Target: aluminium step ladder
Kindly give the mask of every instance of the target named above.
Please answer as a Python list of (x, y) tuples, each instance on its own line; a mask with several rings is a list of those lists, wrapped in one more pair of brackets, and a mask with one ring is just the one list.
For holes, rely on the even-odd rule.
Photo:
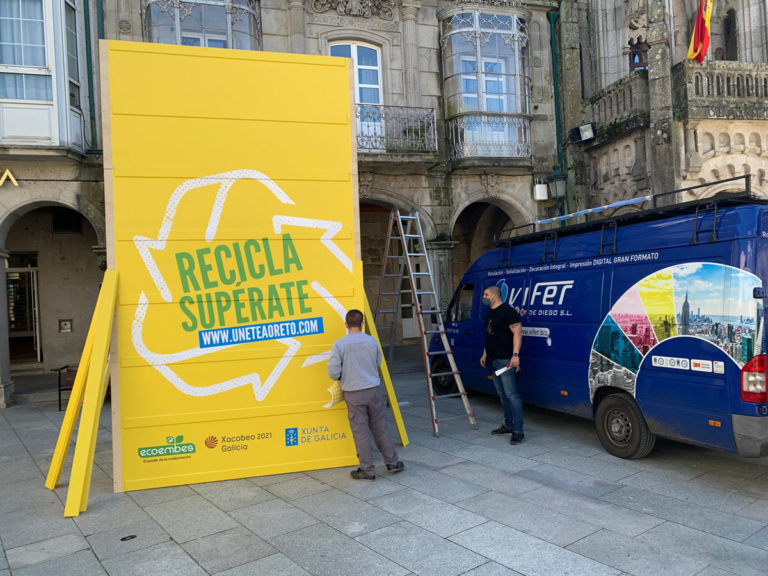
[[(434, 284), (420, 220), (417, 213), (403, 216), (397, 208), (390, 214), (380, 285), (375, 317), (375, 325), (380, 334), (388, 332), (388, 357), (390, 361), (393, 355), (397, 320), (404, 294), (409, 295), (417, 321), (422, 346), (433, 431), (434, 436), (439, 436), (438, 423), (435, 401), (444, 398), (460, 397), (467, 417), (472, 427), (477, 430), (476, 419), (471, 407), (446, 334)], [(433, 339), (439, 345), (430, 352), (430, 343)], [(435, 391), (434, 381), (440, 383), (441, 390)], [(410, 286), (406, 288), (406, 279)]]

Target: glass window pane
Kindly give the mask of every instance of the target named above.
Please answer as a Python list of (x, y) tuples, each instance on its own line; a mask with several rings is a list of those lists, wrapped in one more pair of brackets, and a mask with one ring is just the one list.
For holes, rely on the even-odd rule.
[(182, 30), (198, 30), (202, 29), (203, 23), (203, 19), (202, 6), (197, 4), (182, 3), (181, 13), (184, 14), (184, 8), (191, 5), (191, 10), (188, 16), (181, 21)]
[(501, 81), (497, 80), (486, 79), (485, 86), (485, 92), (488, 94), (501, 94), (503, 91), (502, 87), (503, 85)]
[(186, 36), (182, 36), (182, 40), (181, 44), (185, 46), (202, 46), (202, 39), (198, 37)]
[(459, 112), (475, 111), (479, 110), (478, 102), (478, 98), (475, 96), (466, 96), (466, 95), (462, 97), (462, 110)]
[(226, 32), (226, 13), (224, 7), (218, 6), (203, 6), (203, 26), (206, 31), (213, 31), (213, 30)]
[(472, 77), (468, 78), (466, 77), (462, 77), (462, 92), (469, 93), (477, 93), (477, 82), (476, 78)]
[(0, 64), (15, 65), (22, 65), (22, 51), (20, 45), (4, 44), (0, 44)]
[(489, 98), (487, 101), (487, 112), (504, 112), (503, 105), (503, 101), (498, 98)]
[(227, 47), (226, 43), (226, 39), (216, 38), (207, 38), (207, 46), (214, 48), (225, 48)]
[[(19, 0), (0, 0), (0, 17), (19, 18), (20, 16), (20, 11), (19, 9), (20, 5)], [(42, 3), (41, 8), (42, 10)]]
[(30, 19), (43, 20), (43, 0), (21, 0), (22, 12), (23, 18)]
[(52, 101), (52, 85), (50, 76), (30, 75), (24, 75), (25, 91), (25, 99), (29, 100)]
[(477, 68), (475, 60), (461, 59), (461, 72), (476, 72)]
[(484, 61), (484, 71), (488, 73), (501, 73), (502, 71), (501, 63), (497, 61)]
[(378, 67), (378, 55), (376, 50), (363, 46), (357, 46), (357, 57), (358, 65)]
[(4, 43), (21, 43), (21, 31), (20, 20), (6, 19), (0, 19), (0, 40)]
[(45, 49), (41, 46), (23, 46), (23, 64), (27, 66), (35, 66), (44, 67), (46, 62), (45, 59)]
[(233, 34), (233, 46), (235, 49), (250, 50), (257, 50), (259, 47), (256, 38), (250, 34), (234, 31)]
[(23, 95), (23, 78), (21, 74), (4, 73), (0, 73), (0, 99), (21, 99)]
[(42, 21), (23, 21), (23, 33), (24, 43), (27, 44), (44, 45), (44, 26)]
[(330, 47), (330, 56), (351, 58), (351, 45), (334, 45)]
[(379, 104), (379, 90), (376, 88), (362, 88), (362, 86), (359, 90), (359, 103), (375, 104)]
[(379, 84), (378, 75), (378, 70), (374, 69), (358, 69), (358, 80), (360, 84), (377, 85)]

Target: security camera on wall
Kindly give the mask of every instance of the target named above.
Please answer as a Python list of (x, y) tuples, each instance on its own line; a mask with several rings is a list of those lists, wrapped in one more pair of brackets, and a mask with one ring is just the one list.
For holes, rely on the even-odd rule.
[(590, 123), (570, 130), (569, 134), (571, 142), (582, 142), (590, 140), (595, 137), (595, 130), (594, 125)]

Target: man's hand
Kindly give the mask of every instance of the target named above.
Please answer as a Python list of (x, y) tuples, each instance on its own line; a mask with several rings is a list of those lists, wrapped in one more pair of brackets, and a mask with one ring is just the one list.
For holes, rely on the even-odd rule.
[(482, 356), (480, 360), (480, 363), (482, 367), (486, 367), (486, 352), (484, 351)]
[(508, 367), (513, 368), (517, 368), (520, 364), (520, 360), (519, 356), (513, 356), (510, 361), (508, 365)]

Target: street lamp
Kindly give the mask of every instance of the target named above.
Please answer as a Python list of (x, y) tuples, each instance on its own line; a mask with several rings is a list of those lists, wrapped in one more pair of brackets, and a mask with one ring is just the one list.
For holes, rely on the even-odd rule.
[(547, 178), (551, 197), (557, 199), (558, 203), (559, 203), (560, 215), (565, 215), (565, 199), (567, 180), (566, 174), (561, 170), (560, 166), (556, 166), (551, 174)]

